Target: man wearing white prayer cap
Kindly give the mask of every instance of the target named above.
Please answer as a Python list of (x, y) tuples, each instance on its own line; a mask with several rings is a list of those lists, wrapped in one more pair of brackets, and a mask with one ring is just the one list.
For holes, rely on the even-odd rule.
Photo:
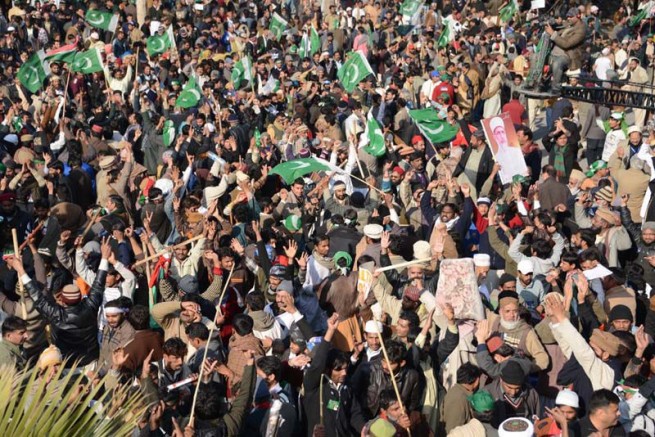
[(380, 335), (382, 335), (383, 325), (378, 321), (370, 320), (366, 322), (364, 329), (366, 342), (356, 346), (355, 351), (351, 357), (351, 363), (356, 364), (379, 361), (382, 359), (381, 350)]

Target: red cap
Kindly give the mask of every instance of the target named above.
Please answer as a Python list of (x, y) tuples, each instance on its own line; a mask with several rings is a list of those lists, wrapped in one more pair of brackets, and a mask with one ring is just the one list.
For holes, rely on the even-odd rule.
[(401, 176), (402, 176), (406, 173), (405, 172), (402, 167), (398, 166), (395, 166), (392, 171), (393, 172), (399, 174)]
[(96, 133), (102, 133), (103, 131), (103, 127), (99, 125), (96, 124), (92, 126), (92, 131)]
[(411, 144), (414, 145), (421, 141), (423, 141), (423, 138), (419, 135), (414, 135), (411, 140)]
[(5, 192), (1, 194), (0, 195), (0, 202), (8, 201), (12, 201), (16, 200), (16, 194), (12, 192)]
[(415, 302), (419, 301), (421, 290), (417, 287), (412, 285), (405, 287), (404, 296), (405, 296), (410, 300)]
[(486, 342), (486, 343), (489, 353), (493, 354), (495, 352), (501, 347), (504, 343), (501, 337), (497, 335), (490, 337)]

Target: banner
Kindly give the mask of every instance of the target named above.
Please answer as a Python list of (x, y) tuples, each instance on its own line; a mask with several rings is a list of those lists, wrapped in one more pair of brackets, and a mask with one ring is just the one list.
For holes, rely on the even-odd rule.
[(527, 167), (519, 144), (517, 135), (509, 113), (502, 113), (501, 115), (482, 120), (482, 126), (489, 146), (495, 158), (495, 161), (501, 165), (500, 177), (503, 184), (510, 183), (513, 176), (518, 175), (529, 176)]

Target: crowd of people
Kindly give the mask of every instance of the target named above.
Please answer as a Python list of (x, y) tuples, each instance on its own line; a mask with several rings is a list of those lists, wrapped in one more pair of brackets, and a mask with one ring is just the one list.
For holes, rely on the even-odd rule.
[[(228, 1), (167, 0), (43, 1), (14, 0), (0, 15), (0, 242), (4, 254), (0, 267), (1, 365), (51, 376), (84, 373), (90, 386), (107, 377), (117, 384), (137, 387), (149, 406), (134, 428), (133, 436), (567, 436), (655, 436), (655, 207), (655, 122), (649, 109), (567, 99), (560, 91), (580, 87), (652, 94), (655, 52), (654, 5), (649, 1), (575, 1), (350, 0)], [(481, 121), (492, 117), (491, 129), (502, 129), (503, 148), (519, 147), (527, 170), (506, 180)], [(424, 129), (413, 110), (427, 110), (438, 129)], [(517, 145), (500, 119), (509, 113)], [(444, 129), (454, 135), (433, 140)]]

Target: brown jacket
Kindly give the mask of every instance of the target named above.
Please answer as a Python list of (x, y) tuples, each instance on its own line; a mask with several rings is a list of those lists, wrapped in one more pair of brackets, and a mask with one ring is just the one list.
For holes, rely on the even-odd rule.
[(583, 45), (586, 35), (586, 29), (584, 24), (580, 19), (576, 24), (572, 26), (556, 32), (551, 35), (551, 40), (554, 42), (555, 46), (552, 52), (554, 56), (560, 56), (564, 55), (568, 57), (570, 61), (568, 68), (570, 70), (575, 70), (581, 68), (582, 64), (583, 53), (584, 45)]
[(260, 340), (253, 335), (251, 334), (242, 337), (234, 334), (230, 339), (229, 344), (229, 349), (230, 351), (228, 355), (227, 367), (234, 372), (237, 377), (241, 378), (247, 361), (248, 360), (243, 352), (247, 350), (255, 350), (255, 357), (266, 355)]

